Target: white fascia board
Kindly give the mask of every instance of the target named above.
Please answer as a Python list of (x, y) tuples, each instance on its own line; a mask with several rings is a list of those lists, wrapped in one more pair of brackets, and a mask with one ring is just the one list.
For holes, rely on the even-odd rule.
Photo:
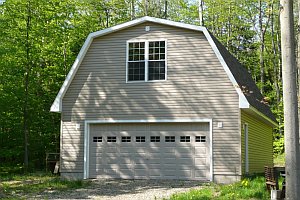
[(219, 60), (229, 78), (233, 85), (239, 96), (239, 108), (249, 108), (250, 106), (249, 102), (248, 101), (242, 91), (232, 73), (226, 63), (224, 59), (216, 45), (213, 40), (210, 34), (206, 28), (204, 28), (203, 32), (206, 37), (212, 48)]
[(185, 118), (181, 119), (155, 119), (137, 120), (116, 120), (112, 119), (98, 120), (86, 120), (85, 122), (89, 124), (106, 123), (180, 123), (193, 122), (191, 123), (200, 122), (210, 122), (213, 120), (209, 119), (194, 119)]
[(51, 107), (50, 111), (53, 112), (61, 112), (62, 108), (61, 103), (62, 105), (62, 99), (69, 86), (75, 75), (91, 43), (93, 39), (93, 38), (92, 34), (89, 34), (77, 57), (70, 70), (64, 82)]

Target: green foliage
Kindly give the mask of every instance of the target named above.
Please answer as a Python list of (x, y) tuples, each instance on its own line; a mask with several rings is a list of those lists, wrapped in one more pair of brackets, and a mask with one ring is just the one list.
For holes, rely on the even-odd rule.
[(216, 200), (239, 199), (257, 199), (261, 200), (270, 198), (269, 194), (265, 187), (265, 177), (256, 176), (258, 177), (245, 178), (241, 181), (233, 184), (227, 185), (212, 184), (208, 187), (203, 187), (203, 189), (196, 190), (192, 190), (186, 193), (175, 194), (171, 196), (170, 200), (198, 200), (203, 199), (208, 200), (212, 199)]
[(279, 155), (283, 154), (284, 150), (284, 137), (279, 137), (277, 140), (277, 137), (273, 143), (273, 150), (275, 155)]
[(285, 153), (281, 154), (275, 154), (274, 157), (274, 165), (276, 166), (280, 166), (284, 167), (285, 165)]
[[(32, 168), (44, 168), (44, 163), (39, 160), (44, 160), (46, 152), (59, 152), (59, 135), (60, 119), (59, 114), (49, 112), (50, 107), (56, 95), (88, 34), (95, 31), (99, 30), (146, 15), (163, 18), (193, 24), (199, 24), (198, 13), (198, 1), (184, 0), (153, 1), (137, 0), (128, 1), (120, 0), (105, 1), (91, 0), (67, 0), (63, 1), (57, 0), (8, 0), (0, 6), (0, 99), (0, 143), (1, 149), (0, 162), (12, 165), (23, 165), (24, 155), (24, 122), (28, 122), (29, 139), (28, 143), (29, 151), (29, 160)], [(279, 126), (274, 137), (275, 154), (282, 153), (283, 119), (281, 70), (280, 65), (279, 24), (278, 20), (279, 10), (278, 4), (273, 1), (263, 0), (260, 8), (257, 0), (253, 1), (240, 1), (204, 0), (204, 24), (239, 60), (248, 70), (260, 88), (265, 88), (264, 94), (267, 98), (268, 102), (277, 118)], [(260, 46), (264, 42), (265, 49), (262, 56), (264, 60), (264, 75), (261, 74), (260, 66)], [(258, 22), (260, 11), (263, 19), (262, 24), (265, 34), (264, 41), (260, 37), (261, 30), (258, 29)], [(25, 78), (28, 74), (28, 95), (25, 91), (26, 87)], [(260, 82), (261, 76), (265, 76), (265, 82)], [(25, 107), (29, 114), (25, 117)]]

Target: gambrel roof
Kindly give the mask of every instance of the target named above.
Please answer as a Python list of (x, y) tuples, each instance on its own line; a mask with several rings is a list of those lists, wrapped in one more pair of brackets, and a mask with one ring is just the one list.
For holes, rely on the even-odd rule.
[(89, 34), (74, 63), (51, 107), (51, 112), (62, 112), (62, 100), (76, 73), (84, 57), (94, 38), (105, 35), (140, 24), (146, 22), (151, 22), (170, 26), (192, 30), (201, 32), (204, 34), (232, 83), (236, 90), (239, 96), (239, 108), (250, 110), (255, 113), (259, 115), (270, 123), (275, 125), (276, 120), (274, 116), (270, 110), (269, 106), (263, 102), (263, 97), (260, 92), (255, 83), (248, 72), (228, 51), (205, 27), (198, 26), (162, 19), (155, 18), (146, 16), (141, 18), (118, 25), (99, 31)]
[(276, 119), (269, 107), (264, 100), (264, 98), (251, 76), (251, 75), (229, 51), (211, 34), (211, 36), (218, 49), (220, 53), (221, 54), (234, 77), (247, 100), (249, 104), (255, 108), (258, 111), (262, 113), (272, 120), (272, 121), (276, 122)]

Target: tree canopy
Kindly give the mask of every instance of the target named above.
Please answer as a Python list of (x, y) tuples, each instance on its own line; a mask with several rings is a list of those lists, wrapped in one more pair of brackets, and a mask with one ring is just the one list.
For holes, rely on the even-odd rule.
[(234, 0), (202, 0), (201, 3), (197, 0), (76, 0), (6, 0), (0, 7), (0, 139), (1, 152), (0, 163), (23, 164), (32, 168), (40, 168), (44, 166), (45, 152), (59, 152), (59, 140), (60, 118), (58, 114), (49, 112), (50, 107), (80, 49), (89, 33), (147, 15), (196, 25), (200, 24), (199, 14), (201, 13), (201, 23), (208, 28), (249, 71), (274, 112), (280, 125), (274, 136), (277, 146), (275, 154), (283, 151), (281, 141), (283, 122), (281, 64), (280, 56), (281, 50), (280, 44), (279, 1), (269, 0), (248, 0), (244, 1)]

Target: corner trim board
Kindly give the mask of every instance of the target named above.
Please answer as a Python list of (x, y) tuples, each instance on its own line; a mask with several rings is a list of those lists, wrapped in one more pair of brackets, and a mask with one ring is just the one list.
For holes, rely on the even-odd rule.
[(84, 161), (83, 178), (88, 180), (89, 176), (89, 151), (90, 131), (90, 124), (105, 124), (110, 123), (108, 124), (121, 123), (183, 123), (187, 122), (196, 123), (206, 122), (209, 123), (210, 131), (210, 142), (209, 146), (210, 150), (210, 173), (209, 178), (210, 176), (210, 181), (213, 181), (213, 137), (213, 121), (212, 119), (208, 119), (204, 118), (206, 119), (170, 119), (158, 120), (154, 119), (136, 120), (115, 120), (111, 119), (101, 120), (85, 120), (84, 123)]

